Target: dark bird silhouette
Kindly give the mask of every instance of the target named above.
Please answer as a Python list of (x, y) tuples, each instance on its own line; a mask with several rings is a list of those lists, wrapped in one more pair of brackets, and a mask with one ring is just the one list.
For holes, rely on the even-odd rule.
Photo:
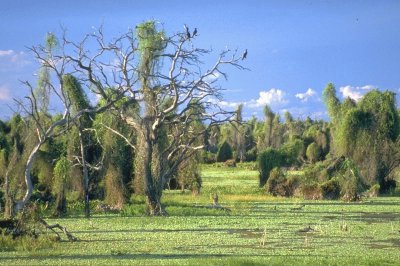
[(242, 56), (242, 60), (246, 59), (248, 51), (246, 50), (248, 49), (246, 49), (243, 54)]
[(185, 23), (184, 26), (184, 27), (186, 31), (186, 35), (189, 40), (191, 37), (191, 35), (189, 29)]
[(198, 31), (197, 32), (197, 28), (195, 28), (192, 34), (192, 37), (196, 36)]
[(303, 229), (298, 230), (299, 233), (306, 233), (316, 231), (312, 228), (310, 227), (312, 226), (309, 226)]

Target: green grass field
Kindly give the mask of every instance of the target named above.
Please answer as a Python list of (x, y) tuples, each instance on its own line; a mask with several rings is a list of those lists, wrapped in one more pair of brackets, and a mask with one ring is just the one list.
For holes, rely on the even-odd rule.
[[(17, 250), (0, 252), (0, 265), (52, 265), (56, 264), (75, 265), (89, 264), (96, 265), (124, 264), (135, 265), (400, 265), (400, 198), (388, 197), (366, 199), (359, 203), (345, 203), (341, 201), (306, 201), (299, 199), (275, 198), (264, 194), (262, 189), (258, 188), (257, 172), (246, 165), (236, 169), (220, 167), (202, 167), (203, 187), (201, 196), (192, 196), (190, 192), (166, 191), (163, 197), (169, 216), (151, 218), (143, 215), (142, 199), (135, 197), (133, 205), (125, 208), (122, 214), (94, 214), (90, 221), (79, 216), (62, 219), (46, 219), (50, 223), (59, 223), (67, 227), (80, 240), (74, 243), (63, 241), (46, 248), (25, 247)], [(205, 208), (211, 204), (210, 193), (218, 192), (221, 205), (228, 207), (232, 211)], [(299, 209), (300, 204), (305, 204), (304, 208)]]

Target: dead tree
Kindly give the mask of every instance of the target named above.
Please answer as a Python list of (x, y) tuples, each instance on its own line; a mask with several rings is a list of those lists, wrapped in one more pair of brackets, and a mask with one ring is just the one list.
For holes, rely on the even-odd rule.
[[(217, 82), (219, 77), (227, 78), (224, 67), (231, 67), (239, 69), (245, 69), (241, 64), (243, 58), (234, 51), (226, 50), (220, 53), (215, 63), (208, 68), (204, 67), (203, 58), (212, 51), (194, 47), (195, 37), (187, 38), (186, 32), (179, 32), (167, 37), (162, 29), (158, 29), (156, 23), (151, 21), (143, 24), (109, 41), (105, 39), (102, 28), (87, 36), (80, 42), (73, 42), (63, 34), (57, 54), (41, 46), (31, 48), (36, 58), (49, 69), (57, 83), (51, 82), (49, 86), (64, 107), (63, 116), (48, 126), (43, 123), (38, 112), (32, 86), (26, 82), (32, 93), (28, 98), (30, 107), (24, 107), (37, 131), (38, 143), (33, 149), (26, 165), (25, 178), (27, 191), (23, 199), (17, 203), (17, 209), (21, 209), (28, 201), (32, 193), (32, 185), (30, 177), (30, 169), (40, 147), (49, 139), (61, 134), (71, 126), (81, 115), (111, 110), (122, 118), (140, 140), (129, 144), (134, 148), (140, 142), (144, 181), (144, 188), (150, 215), (163, 215), (164, 211), (161, 205), (162, 190), (166, 181), (173, 175), (180, 164), (198, 151), (204, 148), (204, 144), (200, 141), (211, 127), (232, 120), (234, 113), (223, 110), (218, 103), (222, 98), (222, 89)], [(102, 99), (105, 104), (95, 108), (88, 108), (74, 112), (71, 111), (71, 104), (64, 90), (62, 78), (66, 74), (72, 74), (92, 95)], [(130, 107), (134, 105), (141, 110), (132, 112)], [(118, 135), (124, 137), (120, 132), (110, 129)]]

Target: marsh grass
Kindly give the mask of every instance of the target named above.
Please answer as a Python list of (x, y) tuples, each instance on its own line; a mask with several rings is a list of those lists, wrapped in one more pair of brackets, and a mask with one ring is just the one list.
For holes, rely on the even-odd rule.
[[(369, 199), (359, 203), (347, 203), (339, 201), (309, 201), (293, 198), (272, 197), (258, 191), (257, 171), (239, 168), (233, 170), (220, 166), (204, 166), (202, 172), (204, 183), (202, 193), (198, 196), (193, 196), (190, 191), (165, 191), (162, 199), (170, 216), (164, 217), (148, 217), (144, 215), (144, 199), (140, 197), (131, 197), (131, 204), (124, 207), (120, 214), (94, 213), (90, 220), (77, 216), (61, 219), (48, 219), (50, 224), (59, 222), (68, 228), (80, 241), (74, 243), (64, 242), (34, 250), (22, 249), (3, 249), (0, 253), (0, 265), (88, 265), (230, 265), (399, 265), (400, 233), (399, 198), (389, 197)], [(209, 194), (218, 188), (219, 204), (231, 208), (231, 212), (205, 208), (212, 203)], [(293, 211), (292, 207), (306, 205), (302, 209)], [(343, 224), (347, 225), (348, 231), (340, 229)], [(314, 230), (306, 232), (302, 230), (309, 227)], [(239, 184), (244, 191), (239, 191)]]

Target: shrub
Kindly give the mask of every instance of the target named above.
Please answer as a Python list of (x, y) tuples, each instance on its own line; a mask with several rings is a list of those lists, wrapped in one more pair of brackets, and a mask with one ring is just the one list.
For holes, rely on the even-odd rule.
[(259, 176), (259, 183), (260, 187), (264, 186), (266, 183), (269, 177), (270, 173), (273, 168), (282, 166), (283, 162), (283, 157), (280, 151), (270, 148), (269, 148), (260, 154), (258, 159), (260, 175)]
[(340, 196), (340, 186), (339, 182), (335, 179), (332, 179), (322, 183), (320, 186), (321, 191), (323, 198), (328, 199), (338, 199)]
[(205, 150), (202, 150), (200, 154), (200, 158), (202, 163), (209, 164), (215, 163), (216, 161), (216, 154)]
[(286, 178), (284, 174), (280, 168), (276, 167), (271, 170), (269, 177), (266, 184), (266, 192), (267, 192), (275, 196), (287, 196), (286, 189)]
[(245, 157), (247, 162), (249, 162), (256, 161), (257, 159), (257, 149), (258, 148), (254, 147), (253, 148), (247, 151), (246, 152)]
[(217, 154), (217, 162), (225, 162), (225, 161), (233, 158), (233, 154), (232, 149), (228, 142), (226, 141), (224, 141), (220, 147)]
[(301, 157), (303, 152), (304, 146), (304, 141), (299, 139), (295, 139), (284, 144), (280, 149), (280, 151), (284, 158), (283, 157), (285, 166), (289, 166), (297, 164), (298, 162), (299, 157)]
[(308, 146), (306, 151), (306, 155), (308, 159), (311, 163), (314, 163), (319, 160), (320, 154), (321, 153), (320, 148), (315, 142), (313, 142), (309, 145)]
[(277, 167), (270, 172), (270, 175), (268, 181), (267, 179), (266, 188), (266, 192), (271, 194), (275, 196), (281, 196), (288, 197), (292, 196), (298, 192), (298, 189), (300, 185), (300, 180), (298, 176), (294, 176), (288, 177), (286, 175), (282, 170), (281, 168)]
[(325, 175), (323, 174), (325, 166), (323, 164), (319, 163), (315, 164), (309, 165), (308, 166), (304, 168), (304, 173), (302, 183), (309, 185), (322, 182), (325, 181)]
[(350, 201), (354, 201), (359, 199), (361, 193), (364, 189), (363, 179), (360, 174), (358, 169), (352, 160), (347, 159), (343, 162), (342, 169), (339, 174), (339, 179), (341, 190), (341, 195), (344, 200)]
[(288, 196), (297, 196), (300, 194), (299, 189), (300, 191), (301, 181), (299, 177), (300, 176), (292, 175), (294, 176), (287, 177), (286, 184), (287, 197)]
[(231, 159), (226, 161), (225, 160), (225, 165), (228, 167), (236, 167), (236, 160), (235, 159)]

